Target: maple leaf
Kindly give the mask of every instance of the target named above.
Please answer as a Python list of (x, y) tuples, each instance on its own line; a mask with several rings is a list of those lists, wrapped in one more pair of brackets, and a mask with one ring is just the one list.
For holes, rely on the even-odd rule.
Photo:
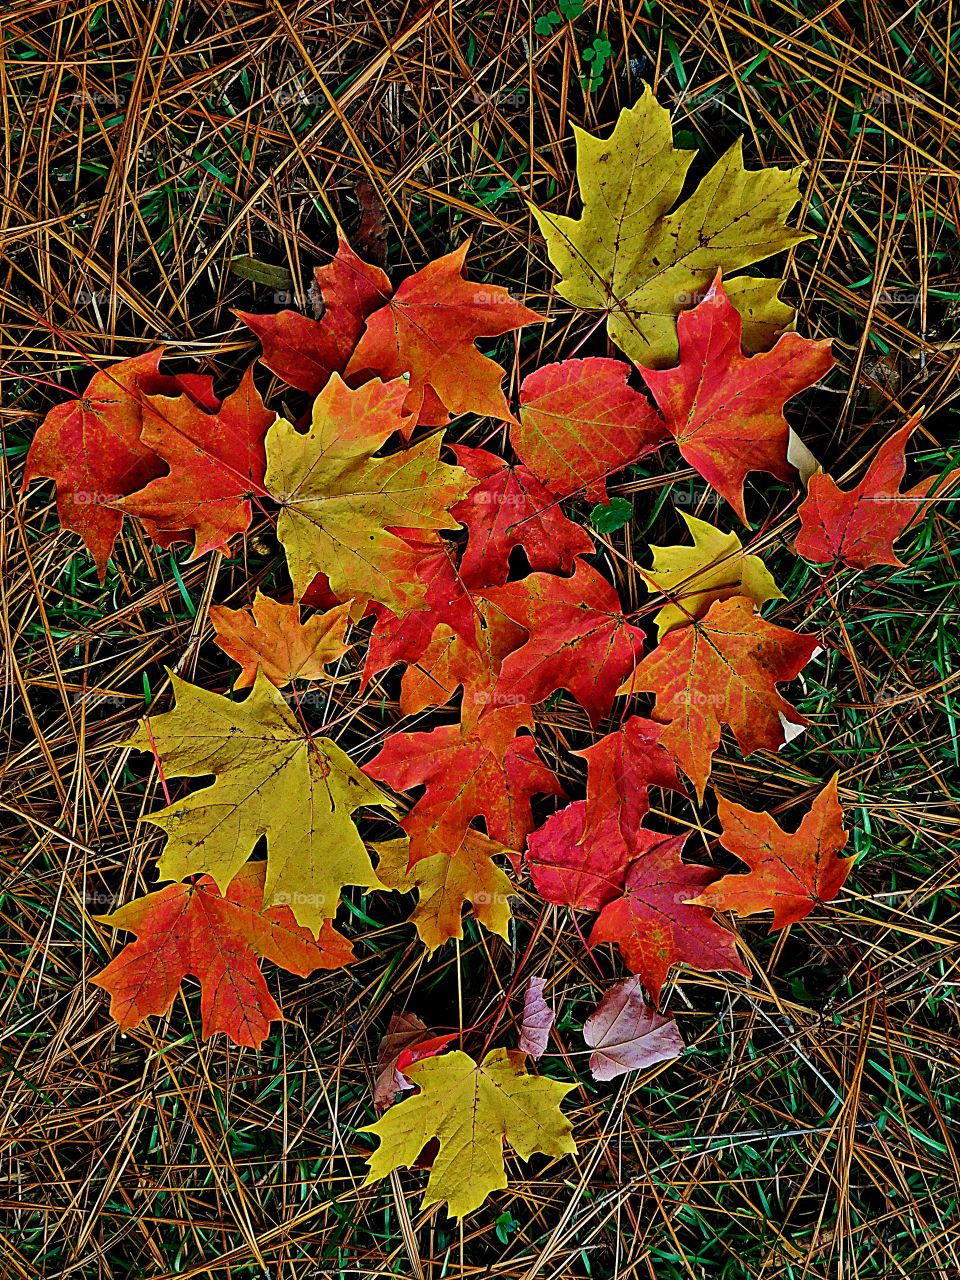
[(376, 757), (363, 770), (400, 792), (423, 784), (425, 792), (399, 824), (410, 838), (410, 865), (437, 854), (449, 855), (460, 847), (473, 820), (483, 817), (489, 837), (516, 855), (533, 824), (531, 799), (534, 794), (553, 795), (562, 794), (558, 780), (537, 757), (535, 740), (529, 735), (514, 736), (522, 720), (513, 707), (493, 708), (467, 731), (460, 725), (445, 725), (428, 732), (391, 734)]
[(526, 985), (521, 1031), (518, 1043), (518, 1050), (537, 1060), (546, 1052), (549, 1042), (550, 1032), (554, 1024), (554, 1013), (544, 998), (543, 993), (546, 983), (543, 978), (531, 977)]
[(284, 310), (275, 315), (253, 314), (238, 310), (233, 311), (260, 339), (262, 346), (261, 362), (290, 386), (315, 395), (324, 387), (331, 373), (343, 371), (361, 334), (365, 319), (388, 300), (392, 291), (389, 279), (379, 267), (364, 262), (350, 247), (342, 233), (338, 232), (338, 249), (330, 263), (314, 270), (315, 285), (323, 298), (324, 312), (319, 322), (293, 310)]
[(195, 545), (190, 560), (216, 548), (229, 554), (229, 541), (232, 535), (248, 530), (252, 516), (250, 495), (264, 492), (264, 437), (276, 417), (265, 407), (248, 368), (238, 389), (213, 413), (202, 412), (188, 397), (148, 397), (144, 412), (142, 439), (168, 466), (168, 473), (150, 481), (145, 487), (115, 503), (119, 508), (148, 522), (163, 543), (188, 537), (185, 530), (195, 530)]
[[(788, 172), (773, 167), (748, 173), (743, 167), (741, 138), (726, 151), (687, 200), (674, 210), (695, 152), (673, 149), (669, 114), (646, 88), (634, 107), (624, 110), (608, 139), (595, 138), (575, 126), (578, 183), (583, 205), (582, 217), (575, 219), (533, 209), (552, 263), (562, 277), (556, 291), (574, 306), (606, 312), (608, 336), (635, 362), (661, 368), (677, 358), (676, 315), (707, 289), (719, 267), (726, 275), (785, 250), (810, 236), (786, 227), (786, 218), (799, 199), (800, 168)], [(728, 282), (732, 300), (746, 319), (745, 340), (750, 349), (763, 349), (792, 321), (794, 311), (776, 298), (782, 280), (741, 277)]]
[(601, 825), (612, 811), (623, 835), (636, 834), (649, 807), (648, 787), (653, 785), (687, 795), (678, 777), (673, 759), (661, 742), (664, 726), (638, 716), (632, 716), (590, 747), (573, 753), (587, 761), (588, 770), (584, 830), (587, 834)]
[[(478, 613), (474, 620), (474, 635), (470, 644), (454, 629), (442, 623), (436, 627), (429, 645), (422, 655), (408, 666), (402, 678), (399, 705), (402, 715), (413, 715), (428, 707), (444, 705), (454, 696), (458, 686), (463, 685), (461, 720), (465, 731), (469, 730), (479, 717), (498, 704), (495, 688), (504, 658), (525, 641), (525, 631), (483, 600), (476, 602)], [(518, 724), (533, 729), (533, 711), (523, 703), (511, 700), (518, 714)]]
[(137, 490), (163, 471), (163, 464), (141, 439), (144, 406), (148, 396), (185, 394), (204, 408), (216, 409), (218, 402), (213, 393), (213, 379), (206, 375), (163, 376), (159, 371), (162, 347), (96, 371), (82, 396), (49, 409), (30, 446), (23, 479), (24, 489), (35, 478), (53, 478), (57, 489), (57, 510), (61, 526), (78, 534), (94, 559), (101, 584), (105, 580), (106, 566), (123, 523), (123, 512), (111, 504)]
[(330, 739), (310, 735), (299, 725), (283, 696), (260, 670), (248, 698), (237, 703), (171, 675), (176, 702), (174, 710), (145, 720), (127, 745), (154, 753), (165, 778), (215, 776), (215, 782), (144, 818), (169, 836), (158, 865), (161, 879), (180, 879), (195, 874), (209, 874), (224, 892), (262, 836), (267, 840), (264, 904), (290, 904), (298, 923), (318, 932), (324, 920), (334, 917), (342, 886), (382, 887), (350, 815), (361, 806), (397, 807)]
[(686, 627), (670, 632), (656, 649), (643, 660), (617, 691), (621, 695), (645, 690), (657, 694), (653, 717), (666, 725), (661, 741), (693, 783), (701, 800), (711, 768), (711, 758), (720, 743), (721, 725), (730, 726), (745, 756), (761, 748), (777, 750), (785, 743), (784, 722), (803, 725), (808, 722), (777, 692), (775, 684), (795, 679), (818, 647), (816, 638), (770, 624), (756, 614), (753, 601), (739, 596), (712, 604), (705, 617)]
[(467, 902), (472, 904), (474, 917), (491, 932), (508, 941), (507, 925), (511, 917), (508, 897), (518, 892), (509, 878), (493, 861), (493, 856), (513, 854), (479, 831), (469, 829), (453, 854), (436, 854), (416, 862), (409, 869), (410, 843), (407, 837), (371, 845), (379, 857), (377, 875), (387, 888), (399, 892), (417, 891), (419, 900), (410, 918), (429, 954), (451, 938), (463, 938), (462, 909)]
[(626, 384), (632, 367), (621, 361), (604, 358), (571, 359), (538, 368), (521, 385), (519, 422), (510, 428), (511, 445), (530, 471), (558, 499), (583, 491), (584, 498), (597, 503), (608, 503), (606, 477), (658, 449), (669, 436), (660, 417), (645, 396)]
[(460, 1218), (478, 1207), (491, 1191), (507, 1187), (503, 1149), (505, 1139), (524, 1161), (536, 1152), (555, 1157), (577, 1153), (571, 1126), (560, 1110), (561, 1099), (577, 1086), (527, 1074), (522, 1053), (495, 1048), (479, 1064), (460, 1050), (417, 1063), (405, 1072), (421, 1092), (398, 1103), (377, 1122), (359, 1131), (376, 1135), (380, 1144), (369, 1160), (369, 1170), (364, 1185), (371, 1185), (399, 1167), (411, 1167), (431, 1138), (439, 1144), (420, 1209), (446, 1201), (450, 1216)]
[(335, 372), (314, 403), (311, 428), (302, 434), (289, 421), (279, 418), (266, 436), (266, 489), (282, 506), (277, 528), (297, 597), (309, 587), (319, 569), (327, 574), (332, 592), (361, 608), (369, 600), (378, 601), (400, 613), (423, 604), (423, 585), (415, 575), (421, 557), (392, 528), (431, 530), (459, 527), (449, 510), (474, 484), (464, 471), (439, 461), (440, 437), (435, 436), (390, 456), (372, 456), (402, 424), (406, 385), (402, 379), (387, 383), (374, 380), (352, 391)]
[(243, 668), (232, 686), (237, 690), (252, 685), (259, 666), (274, 686), (282, 687), (294, 680), (317, 680), (325, 675), (325, 665), (336, 660), (349, 648), (345, 638), (352, 602), (342, 603), (301, 623), (299, 606), (282, 604), (264, 595), (258, 590), (251, 610), (214, 605), (209, 607), (209, 618), (214, 627), (217, 645)]
[(715, 920), (710, 910), (690, 903), (717, 875), (712, 868), (682, 862), (680, 857), (687, 836), (661, 837), (628, 864), (622, 895), (603, 906), (588, 937), (591, 946), (606, 942), (615, 942), (632, 972), (640, 976), (656, 1004), (663, 984), (673, 964), (684, 964), (704, 972), (731, 971), (746, 975), (748, 971), (736, 952), (733, 935)]
[(425, 608), (412, 609), (399, 615), (382, 605), (373, 604), (375, 619), (367, 650), (361, 685), (362, 693), (373, 675), (400, 662), (407, 664), (416, 662), (429, 648), (435, 629), (443, 623), (468, 644), (475, 638), (477, 606), (464, 587), (453, 562), (453, 546), (432, 535), (429, 540), (410, 531), (402, 537), (417, 557), (414, 573)]
[(879, 565), (903, 566), (892, 545), (907, 529), (924, 515), (936, 495), (948, 489), (960, 476), (960, 470), (954, 470), (941, 480), (932, 476), (901, 494), (900, 487), (906, 470), (905, 445), (920, 420), (915, 416), (881, 446), (860, 484), (850, 490), (842, 491), (830, 477), (822, 473), (811, 476), (806, 498), (799, 508), (801, 530), (796, 540), (796, 552), (811, 562), (828, 563), (839, 560), (853, 567), (864, 569)]
[(585, 1022), (583, 1032), (584, 1042), (594, 1050), (589, 1059), (591, 1073), (598, 1082), (612, 1080), (632, 1070), (638, 1070), (681, 1056), (685, 1047), (675, 1020), (659, 1014), (643, 1001), (639, 978), (634, 977), (616, 984), (607, 991), (598, 1006)]
[(508, 422), (513, 420), (501, 388), (504, 369), (474, 348), (475, 338), (497, 336), (543, 319), (540, 315), (513, 299), (504, 287), (467, 282), (461, 274), (470, 241), (457, 250), (430, 263), (403, 281), (387, 304), (367, 318), (365, 330), (345, 370), (348, 382), (374, 375), (386, 381), (409, 374), (408, 410), (412, 425), (443, 426), (454, 415), (470, 412)]
[(281, 904), (263, 908), (265, 863), (242, 865), (222, 895), (211, 877), (205, 875), (195, 884), (174, 883), (125, 905), (110, 914), (96, 917), (102, 923), (138, 935), (91, 981), (111, 995), (111, 1015), (124, 1032), (141, 1024), (148, 1016), (168, 1014), (184, 976), (195, 976), (201, 985), (202, 1038), (223, 1030), (236, 1044), (257, 1047), (267, 1036), (270, 1021), (282, 1017), (258, 967), (258, 958), (267, 958), (286, 971), (305, 977), (316, 970), (338, 968), (354, 960), (352, 945), (325, 920), (318, 938), (297, 923), (290, 907)]
[(564, 515), (555, 499), (525, 466), (510, 467), (500, 458), (484, 450), (460, 445), (452, 445), (458, 463), (478, 482), (463, 501), (453, 508), (452, 513), (468, 530), (468, 540), (459, 569), (462, 582), (470, 589), (501, 585), (508, 580), (510, 551), (521, 546), (531, 569), (566, 574), (573, 568), (578, 557), (594, 553), (593, 540), (587, 532)]
[(724, 533), (710, 524), (684, 512), (679, 512), (693, 538), (693, 546), (650, 546), (654, 565), (642, 575), (649, 592), (659, 591), (674, 602), (663, 606), (655, 616), (659, 641), (672, 630), (704, 616), (715, 601), (737, 596), (748, 597), (759, 607), (770, 600), (784, 598), (760, 557), (744, 553), (742, 543), (735, 533)]
[(525, 860), (537, 890), (545, 901), (582, 910), (598, 911), (622, 893), (628, 862), (646, 849), (655, 847), (664, 836), (641, 827), (625, 832), (621, 830), (615, 810), (609, 809), (588, 829), (586, 823), (587, 801), (576, 801), (555, 813), (538, 829), (528, 836)]
[(566, 689), (580, 702), (595, 725), (610, 711), (619, 682), (643, 652), (644, 633), (625, 620), (616, 591), (594, 568), (578, 560), (573, 577), (565, 578), (545, 573), (532, 573), (522, 580), (484, 591), (483, 596), (530, 633), (527, 642), (504, 659), (496, 691), (500, 697), (515, 697), (535, 705), (557, 689)]
[(833, 365), (830, 340), (814, 341), (786, 332), (771, 350), (748, 357), (741, 350), (741, 316), (732, 304), (718, 275), (700, 303), (678, 317), (679, 365), (667, 369), (639, 368), (682, 455), (732, 506), (746, 524), (743, 487), (748, 472), (765, 471), (784, 481), (792, 480), (795, 471), (787, 459), (789, 430), (783, 411), (784, 402), (819, 380)]
[(855, 857), (838, 857), (848, 842), (848, 833), (842, 829), (842, 810), (839, 803), (836, 774), (818, 795), (794, 835), (783, 830), (769, 813), (750, 810), (718, 797), (718, 815), (722, 828), (720, 844), (750, 867), (749, 873), (723, 876), (694, 899), (697, 904), (746, 916), (773, 909), (772, 932), (804, 918), (818, 905), (836, 898), (853, 865)]

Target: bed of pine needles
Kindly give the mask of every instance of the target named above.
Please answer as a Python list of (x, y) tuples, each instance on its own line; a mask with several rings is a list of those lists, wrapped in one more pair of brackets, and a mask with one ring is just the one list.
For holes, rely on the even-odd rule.
[[(824, 636), (798, 702), (813, 728), (774, 760), (717, 758), (719, 789), (792, 825), (835, 768), (858, 862), (839, 903), (770, 938), (761, 919), (740, 926), (752, 954), (753, 982), (685, 974), (667, 993), (690, 1049), (682, 1059), (604, 1086), (592, 1083), (577, 1029), (597, 996), (597, 971), (563, 911), (517, 899), (517, 944), (550, 979), (559, 1022), (543, 1069), (581, 1084), (568, 1100), (580, 1157), (507, 1164), (511, 1184), (457, 1229), (439, 1209), (419, 1212), (420, 1172), (362, 1190), (375, 1052), (390, 1013), (405, 1004), (440, 1031), (490, 1018), (517, 956), (474, 926), (427, 963), (396, 897), (352, 898), (363, 958), (351, 969), (301, 980), (269, 972), (285, 1014), (260, 1053), (200, 1037), (196, 987), (187, 981), (170, 1017), (119, 1036), (91, 977), (121, 943), (92, 917), (152, 886), (157, 839), (137, 818), (161, 805), (148, 763), (116, 747), (148, 705), (167, 706), (167, 668), (225, 690), (230, 664), (210, 643), (209, 603), (247, 603), (254, 583), (280, 584), (276, 538), (262, 516), (233, 560), (159, 551), (128, 521), (104, 588), (75, 537), (59, 532), (49, 484), (20, 497), (20, 468), (45, 410), (85, 384), (93, 367), (165, 343), (177, 368), (203, 368), (228, 389), (258, 350), (229, 309), (270, 310), (307, 292), (313, 264), (329, 260), (338, 222), (364, 254), (397, 276), (473, 236), (469, 267), (553, 318), (535, 361), (606, 351), (593, 322), (550, 294), (553, 277), (525, 202), (574, 207), (572, 125), (606, 129), (649, 81), (705, 167), (741, 132), (750, 164), (806, 165), (804, 226), (818, 233), (785, 263), (803, 334), (836, 337), (837, 370), (792, 410), (791, 421), (837, 478), (922, 404), (918, 475), (940, 472), (958, 437), (960, 211), (956, 9), (946, 0), (781, 0), (520, 6), (515, 0), (163, 0), (6, 0), (0, 20), (3, 555), (0, 795), (0, 1272), (4, 1278), (294, 1280), (331, 1276), (821, 1280), (960, 1277), (960, 1032), (958, 1010), (959, 643), (956, 509), (940, 502), (898, 548), (907, 568), (817, 575), (792, 556), (759, 488), (750, 497), (754, 537), (788, 598), (776, 619)], [(648, 467), (612, 490), (635, 499), (635, 521), (612, 536), (623, 601), (641, 606), (644, 545), (677, 540), (671, 504), (711, 517), (685, 471), (665, 476)], [(341, 665), (331, 708), (316, 708), (362, 763), (397, 719), (393, 676), (358, 697), (359, 645)], [(581, 745), (585, 719), (567, 701), (542, 716), (557, 745)], [(507, 365), (512, 390), (524, 368), (511, 342), (485, 346)], [(512, 1000), (496, 1041), (513, 1044), (520, 1002)]]

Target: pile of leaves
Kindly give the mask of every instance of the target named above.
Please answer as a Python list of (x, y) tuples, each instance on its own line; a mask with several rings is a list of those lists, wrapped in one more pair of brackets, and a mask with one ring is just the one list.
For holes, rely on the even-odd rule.
[[(83, 395), (50, 411), (31, 447), (24, 479), (53, 478), (61, 526), (80, 535), (103, 576), (125, 516), (160, 546), (190, 542), (193, 556), (236, 555), (256, 509), (274, 516), (291, 588), (284, 600), (256, 593), (248, 608), (210, 607), (215, 642), (240, 668), (227, 696), (172, 675), (174, 708), (145, 718), (126, 745), (151, 755), (168, 804), (147, 819), (167, 836), (156, 870), (164, 886), (100, 919), (135, 936), (97, 977), (121, 1030), (168, 1012), (187, 974), (201, 983), (203, 1032), (258, 1047), (280, 1013), (258, 966), (265, 959), (298, 976), (351, 963), (359, 942), (335, 927), (345, 892), (416, 894), (411, 921), (429, 954), (462, 934), (465, 908), (492, 934), (509, 937), (510, 899), (525, 876), (543, 902), (568, 909), (588, 950), (612, 944), (628, 976), (610, 985), (582, 1030), (598, 1081), (678, 1056), (684, 1044), (660, 997), (673, 966), (750, 975), (729, 920), (769, 912), (780, 930), (836, 899), (850, 870), (836, 776), (825, 779), (796, 831), (716, 794), (720, 846), (747, 869), (727, 874), (683, 857), (687, 834), (651, 825), (651, 792), (673, 791), (697, 810), (706, 802), (723, 730), (765, 770), (806, 722), (783, 691), (817, 655), (820, 638), (774, 624), (763, 611), (783, 596), (768, 570), (734, 532), (682, 513), (692, 544), (650, 548), (647, 607), (638, 613), (620, 600), (589, 530), (568, 514), (581, 498), (596, 503), (594, 527), (614, 529), (631, 517), (630, 503), (609, 499), (607, 480), (644, 459), (672, 469), (676, 452), (725, 503), (726, 520), (747, 527), (746, 478), (762, 472), (794, 490), (796, 554), (824, 569), (898, 564), (894, 542), (958, 476), (930, 477), (901, 492), (913, 419), (882, 444), (857, 486), (843, 489), (815, 467), (789, 428), (783, 406), (830, 371), (830, 343), (798, 335), (780, 278), (747, 272), (805, 237), (787, 224), (798, 197), (798, 172), (745, 170), (737, 143), (683, 199), (693, 152), (674, 148), (669, 116), (648, 90), (605, 139), (577, 131), (580, 217), (535, 213), (565, 300), (597, 315), (624, 358), (571, 357), (533, 370), (520, 384), (516, 414), (503, 391), (504, 370), (474, 344), (542, 322), (503, 288), (466, 279), (467, 242), (396, 285), (341, 238), (335, 257), (314, 274), (323, 314), (239, 315), (262, 344), (261, 364), (311, 404), (301, 417), (266, 407), (250, 370), (222, 400), (208, 375), (161, 372), (161, 348), (98, 370)], [(368, 1182), (429, 1156), (426, 1198), (462, 1218), (505, 1182), (504, 1138), (522, 1159), (577, 1150), (560, 1102), (572, 1086), (535, 1074), (553, 1025), (542, 978), (527, 983), (519, 1046), (491, 1047), (499, 1016), (470, 1056), (414, 1018), (395, 1017), (382, 1047)], [(400, 713), (437, 715), (433, 729), (392, 732), (362, 769), (329, 735), (311, 729), (300, 703), (357, 642), (365, 645), (361, 689), (400, 667)], [(592, 726), (583, 799), (567, 797), (538, 740), (537, 707), (568, 695)], [(456, 442), (460, 424), (489, 419), (488, 449)], [(211, 778), (173, 798), (175, 779)]]

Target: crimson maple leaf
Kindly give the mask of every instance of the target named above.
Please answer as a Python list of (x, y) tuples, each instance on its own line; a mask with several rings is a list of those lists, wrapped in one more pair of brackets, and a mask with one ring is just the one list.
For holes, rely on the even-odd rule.
[(682, 862), (681, 853), (687, 835), (661, 838), (628, 864), (622, 895), (605, 905), (594, 923), (589, 940), (591, 946), (606, 942), (615, 942), (630, 970), (641, 977), (655, 1004), (672, 965), (684, 964), (704, 972), (731, 971), (745, 975), (749, 973), (736, 951), (733, 934), (719, 924), (709, 909), (690, 903), (717, 875), (712, 868)]
[(260, 339), (262, 347), (261, 362), (290, 386), (315, 395), (323, 388), (332, 372), (343, 372), (357, 342), (367, 316), (384, 305), (392, 292), (389, 280), (380, 268), (365, 262), (355, 254), (342, 234), (338, 232), (338, 249), (330, 264), (314, 269), (315, 284), (323, 299), (324, 311), (319, 321), (292, 310), (284, 310), (274, 315), (254, 314), (238, 310), (234, 312)]
[(509, 576), (509, 556), (514, 547), (521, 547), (531, 569), (568, 574), (579, 556), (593, 554), (594, 545), (589, 533), (564, 515), (558, 503), (525, 466), (511, 467), (499, 457), (485, 450), (453, 445), (458, 464), (479, 482), (450, 513), (468, 528), (469, 538), (460, 566), (460, 575), (466, 587), (479, 589), (504, 584)]
[(674, 760), (661, 742), (665, 726), (638, 716), (632, 716), (589, 748), (573, 753), (585, 759), (588, 765), (585, 828), (588, 832), (605, 822), (612, 812), (624, 835), (636, 834), (649, 807), (648, 787), (652, 785), (686, 794), (677, 774)]
[(500, 697), (514, 697), (535, 704), (559, 688), (566, 689), (581, 703), (595, 725), (610, 711), (618, 685), (642, 653), (645, 633), (625, 620), (616, 591), (594, 568), (580, 560), (571, 578), (536, 572), (519, 581), (485, 591), (483, 595), (529, 633), (527, 643), (504, 659), (496, 692)]
[(122, 510), (140, 517), (163, 543), (184, 538), (186, 529), (196, 532), (192, 560), (213, 549), (229, 553), (229, 538), (248, 529), (252, 518), (251, 494), (265, 495), (263, 484), (266, 462), (263, 439), (277, 416), (267, 410), (253, 381), (252, 368), (248, 368), (237, 390), (226, 398), (215, 413), (202, 412), (188, 397), (149, 397), (144, 411), (143, 440), (168, 466), (169, 471), (117, 503)]
[(733, 507), (746, 524), (743, 485), (749, 471), (765, 471), (787, 482), (795, 473), (787, 459), (789, 429), (783, 414), (783, 403), (822, 378), (833, 364), (829, 340), (812, 341), (792, 332), (783, 334), (771, 350), (747, 357), (741, 349), (742, 318), (725, 293), (719, 274), (699, 304), (678, 316), (679, 364), (670, 370), (639, 369), (684, 457)]
[(159, 373), (162, 347), (96, 371), (82, 396), (51, 408), (37, 432), (28, 453), (23, 480), (24, 489), (34, 478), (51, 478), (57, 483), (57, 512), (62, 527), (78, 534), (93, 556), (101, 583), (105, 580), (106, 566), (123, 522), (123, 512), (112, 505), (162, 473), (164, 465), (141, 436), (147, 397), (184, 395), (201, 408), (213, 410), (218, 406), (211, 376), (192, 374), (170, 376)]
[(517, 856), (527, 834), (533, 827), (531, 799), (535, 794), (562, 795), (560, 783), (537, 756), (535, 740), (529, 735), (514, 736), (525, 715), (524, 708), (493, 708), (467, 731), (460, 725), (444, 725), (430, 732), (400, 733), (389, 736), (379, 754), (364, 767), (364, 772), (401, 792), (423, 784), (425, 792), (399, 824), (410, 838), (410, 865), (435, 854), (455, 854), (474, 819), (484, 818), (487, 834)]
[(546, 901), (583, 910), (597, 911), (622, 893), (628, 861), (646, 847), (652, 847), (662, 839), (661, 835), (639, 828), (633, 832), (629, 847), (614, 812), (610, 810), (587, 831), (586, 826), (587, 802), (576, 801), (555, 813), (539, 828), (528, 836), (525, 860), (537, 890)]
[(808, 722), (776, 691), (776, 684), (795, 679), (817, 649), (817, 639), (768, 623), (756, 613), (753, 600), (738, 596), (714, 603), (703, 619), (669, 633), (623, 683), (617, 693), (655, 692), (654, 718), (666, 726), (660, 740), (695, 786), (701, 800), (711, 768), (711, 757), (719, 745), (722, 725), (730, 726), (745, 756), (759, 749), (777, 750), (785, 743), (784, 722), (804, 725)]
[(405, 407), (421, 425), (444, 426), (452, 415), (471, 412), (505, 421), (513, 420), (501, 388), (504, 369), (474, 348), (476, 338), (498, 336), (542, 319), (538, 314), (512, 298), (504, 287), (465, 281), (462, 271), (470, 241), (457, 250), (426, 265), (401, 283), (390, 301), (367, 318), (365, 330), (350, 360), (344, 376), (352, 383), (374, 375), (386, 380), (409, 374), (410, 390)]
[(878, 565), (903, 566), (894, 551), (893, 544), (907, 529), (924, 515), (937, 494), (946, 490), (960, 477), (960, 470), (954, 470), (941, 480), (935, 477), (926, 479), (904, 493), (899, 490), (906, 470), (905, 445), (920, 419), (913, 417), (881, 446), (860, 484), (851, 490), (841, 490), (829, 475), (818, 473), (811, 477), (806, 498), (799, 508), (801, 530), (796, 540), (796, 551), (806, 559), (820, 563), (838, 561), (862, 569)]
[(836, 774), (819, 794), (794, 834), (784, 831), (769, 813), (752, 811), (718, 797), (718, 815), (722, 829), (719, 843), (751, 868), (747, 874), (726, 875), (704, 889), (693, 902), (704, 906), (748, 916), (773, 909), (772, 932), (804, 918), (818, 905), (836, 898), (856, 859), (838, 857), (850, 838), (842, 826), (842, 811), (838, 799), (838, 780)]
[(298, 925), (289, 905), (262, 907), (266, 863), (245, 863), (221, 896), (211, 876), (202, 876), (195, 884), (174, 883), (125, 905), (99, 921), (137, 935), (137, 941), (129, 944), (91, 981), (111, 994), (111, 1014), (122, 1030), (130, 1030), (150, 1016), (169, 1013), (182, 979), (190, 973), (200, 981), (203, 1039), (221, 1030), (238, 1044), (257, 1047), (266, 1037), (271, 1020), (282, 1017), (258, 967), (258, 957), (266, 958), (288, 971), (305, 977), (317, 969), (334, 969), (350, 963), (354, 957), (351, 944), (326, 920), (317, 939), (309, 930)]
[(521, 385), (519, 422), (510, 427), (510, 440), (518, 456), (555, 497), (564, 498), (581, 491), (590, 502), (607, 503), (606, 477), (659, 448), (669, 436), (660, 417), (645, 396), (628, 386), (631, 365), (608, 358), (571, 359), (541, 367), (529, 375)]

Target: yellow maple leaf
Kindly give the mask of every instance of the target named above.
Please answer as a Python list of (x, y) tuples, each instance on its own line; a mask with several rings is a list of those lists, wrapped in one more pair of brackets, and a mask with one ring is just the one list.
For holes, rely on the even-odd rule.
[(734, 532), (725, 533), (706, 522), (684, 512), (679, 512), (694, 540), (694, 546), (649, 546), (653, 556), (653, 567), (645, 573), (647, 590), (662, 592), (676, 602), (665, 605), (655, 616), (659, 641), (672, 630), (704, 616), (715, 601), (741, 595), (750, 598), (759, 606), (769, 600), (784, 598), (759, 556), (744, 553), (741, 541)]
[(449, 511), (477, 482), (461, 468), (439, 461), (440, 433), (387, 456), (373, 457), (390, 436), (411, 426), (402, 409), (410, 387), (403, 377), (386, 383), (373, 379), (354, 391), (335, 372), (314, 402), (310, 429), (301, 433), (287, 419), (279, 418), (267, 433), (265, 489), (283, 506), (276, 523), (297, 598), (302, 596), (319, 571), (325, 572), (335, 596), (354, 599), (354, 616), (359, 616), (368, 601), (375, 600), (400, 613), (423, 606), (424, 588), (415, 571), (422, 557), (390, 529), (441, 530), (461, 527)]
[(379, 857), (377, 873), (382, 883), (392, 890), (400, 892), (418, 891), (419, 901), (410, 918), (430, 955), (449, 938), (463, 938), (462, 911), (465, 902), (472, 903), (474, 916), (491, 932), (508, 940), (507, 926), (511, 916), (508, 898), (518, 892), (509, 878), (492, 860), (494, 855), (517, 856), (481, 832), (469, 828), (461, 847), (452, 855), (436, 854), (421, 860), (407, 871), (410, 838), (404, 837), (371, 845)]
[(576, 127), (578, 182), (584, 209), (579, 220), (532, 208), (546, 242), (550, 259), (562, 278), (556, 291), (573, 305), (608, 312), (607, 334), (632, 360), (654, 369), (677, 363), (676, 315), (699, 301), (720, 268), (729, 297), (744, 318), (743, 341), (746, 350), (765, 350), (793, 320), (793, 310), (777, 298), (782, 279), (728, 278), (728, 274), (765, 259), (809, 237), (786, 226), (786, 218), (797, 201), (800, 171), (772, 167), (746, 172), (739, 138), (720, 158), (688, 199), (674, 210), (695, 152), (673, 148), (669, 111), (659, 105), (648, 87), (634, 106), (623, 110), (610, 137), (601, 140)]
[(127, 745), (155, 753), (165, 778), (215, 776), (215, 782), (144, 818), (169, 836), (158, 865), (161, 880), (179, 880), (194, 874), (210, 874), (223, 894), (262, 836), (266, 838), (268, 855), (262, 907), (289, 904), (298, 923), (318, 935), (324, 920), (334, 917), (343, 885), (383, 888), (351, 816), (361, 806), (396, 808), (395, 803), (358, 769), (332, 740), (306, 733), (280, 693), (260, 671), (246, 700), (237, 703), (171, 675), (176, 701), (173, 711), (145, 719)]
[(411, 1166), (431, 1138), (439, 1143), (421, 1207), (446, 1202), (450, 1216), (460, 1218), (479, 1206), (491, 1190), (507, 1187), (503, 1150), (504, 1137), (523, 1160), (537, 1152), (556, 1157), (577, 1152), (570, 1123), (560, 1110), (560, 1101), (575, 1086), (527, 1074), (524, 1054), (500, 1048), (487, 1054), (480, 1065), (460, 1050), (404, 1067), (404, 1074), (420, 1088), (420, 1093), (393, 1106), (378, 1122), (359, 1131), (377, 1135), (380, 1145), (370, 1158), (366, 1186), (401, 1166)]

